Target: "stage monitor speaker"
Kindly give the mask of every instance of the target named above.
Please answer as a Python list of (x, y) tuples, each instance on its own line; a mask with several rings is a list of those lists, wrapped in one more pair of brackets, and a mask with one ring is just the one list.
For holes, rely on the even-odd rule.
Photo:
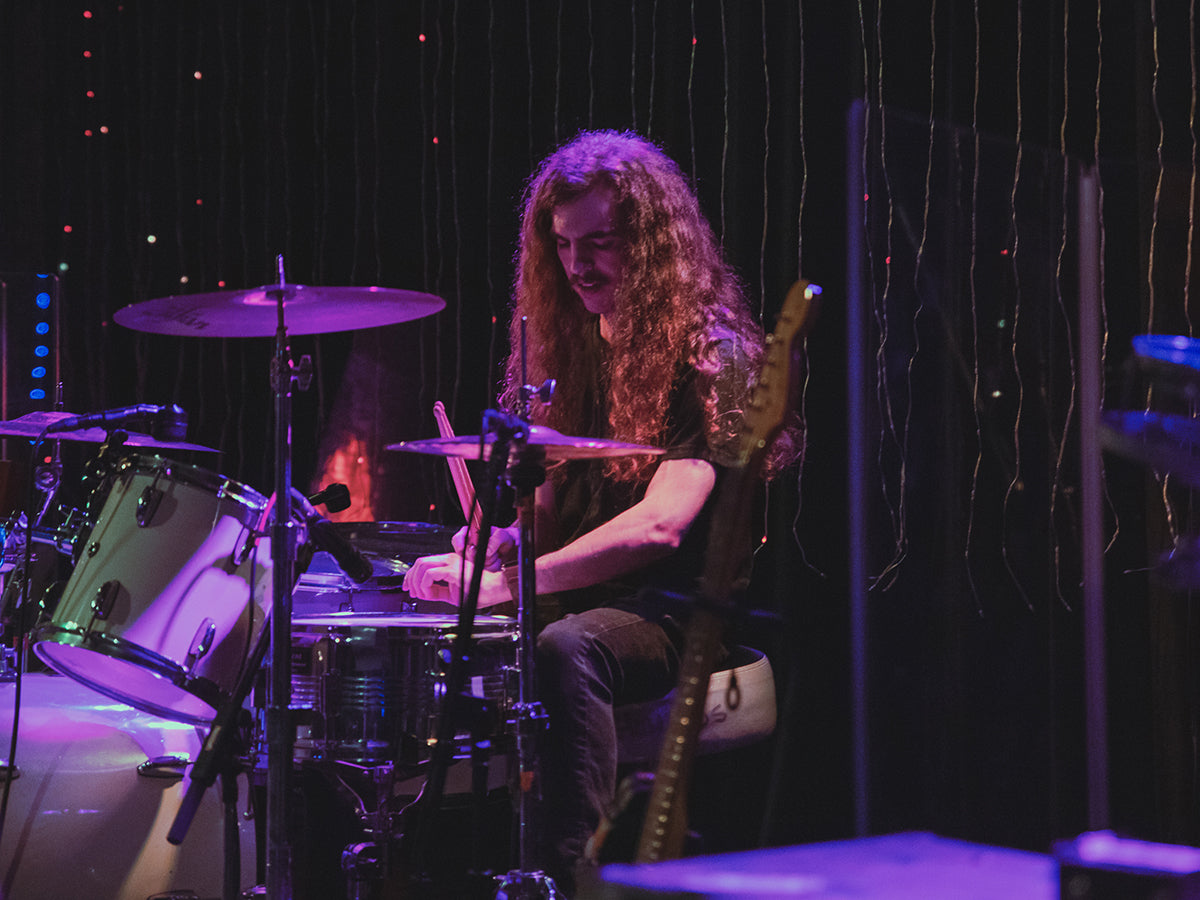
[(1188, 846), (1148, 842), (1118, 836), (1108, 830), (1084, 833), (1073, 840), (1056, 844), (1054, 853), (1059, 865), (1059, 900), (1200, 900), (1200, 849)]
[(1050, 855), (949, 839), (922, 831), (856, 838), (851, 840), (694, 857), (644, 865), (611, 864), (600, 869), (596, 883), (581, 882), (577, 900), (760, 900), (850, 898), (884, 900), (1056, 900), (1056, 865)]

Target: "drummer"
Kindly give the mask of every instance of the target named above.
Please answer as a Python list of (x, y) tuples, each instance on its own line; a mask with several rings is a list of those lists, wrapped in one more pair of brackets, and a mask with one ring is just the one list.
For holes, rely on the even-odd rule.
[[(549, 720), (547, 744), (540, 758), (546, 801), (544, 868), (569, 895), (585, 844), (615, 794), (617, 759), (613, 706), (662, 696), (675, 685), (684, 615), (677, 596), (693, 594), (702, 569), (711, 511), (725, 469), (735, 462), (743, 409), (763, 354), (764, 337), (683, 173), (658, 147), (633, 133), (584, 132), (545, 159), (530, 180), (524, 196), (504, 404), (516, 410), (521, 383), (520, 326), (527, 320), (527, 378), (533, 383), (558, 379), (553, 404), (535, 408), (532, 420), (570, 436), (594, 437), (666, 448), (665, 454), (579, 460), (553, 465), (537, 495), (536, 564), (538, 635), (535, 665), (539, 696)], [(452, 553), (422, 558), (408, 572), (403, 587), (418, 599), (455, 601), (471, 568), (462, 564), (463, 536), (460, 531)], [(479, 595), (479, 607), (492, 607), (515, 599), (516, 526), (494, 531)], [(794, 451), (794, 434), (776, 442), (775, 466)]]

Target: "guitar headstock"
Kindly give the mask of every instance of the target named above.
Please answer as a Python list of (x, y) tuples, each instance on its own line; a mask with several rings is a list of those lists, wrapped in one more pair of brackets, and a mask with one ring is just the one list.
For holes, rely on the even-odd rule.
[(742, 458), (745, 463), (766, 451), (784, 426), (788, 412), (798, 403), (799, 384), (796, 371), (803, 340), (810, 330), (818, 312), (821, 288), (801, 279), (792, 285), (785, 298), (774, 332), (767, 336), (764, 362), (745, 414), (742, 441)]

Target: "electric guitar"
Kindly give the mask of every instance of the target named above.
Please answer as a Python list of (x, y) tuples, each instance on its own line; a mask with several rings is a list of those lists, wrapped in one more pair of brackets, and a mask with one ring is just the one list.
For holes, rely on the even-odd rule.
[(764, 458), (795, 405), (798, 392), (797, 364), (802, 340), (815, 316), (820, 288), (798, 280), (786, 296), (774, 333), (768, 336), (766, 353), (760, 376), (745, 413), (737, 463), (726, 474), (713, 515), (705, 571), (700, 583), (700, 597), (688, 620), (680, 671), (635, 857), (637, 864), (681, 857), (687, 832), (686, 802), (696, 744), (703, 725), (708, 686), (727, 622), (722, 612), (731, 610), (730, 594), (745, 557), (735, 550), (743, 546), (742, 537), (748, 528), (753, 484), (760, 474)]

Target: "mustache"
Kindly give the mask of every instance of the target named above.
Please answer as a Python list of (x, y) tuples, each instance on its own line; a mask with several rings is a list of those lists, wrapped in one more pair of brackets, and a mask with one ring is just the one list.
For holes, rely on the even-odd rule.
[(605, 285), (609, 283), (610, 279), (597, 272), (590, 272), (577, 276), (573, 276), (568, 279), (571, 286), (577, 288), (583, 286), (593, 287)]

